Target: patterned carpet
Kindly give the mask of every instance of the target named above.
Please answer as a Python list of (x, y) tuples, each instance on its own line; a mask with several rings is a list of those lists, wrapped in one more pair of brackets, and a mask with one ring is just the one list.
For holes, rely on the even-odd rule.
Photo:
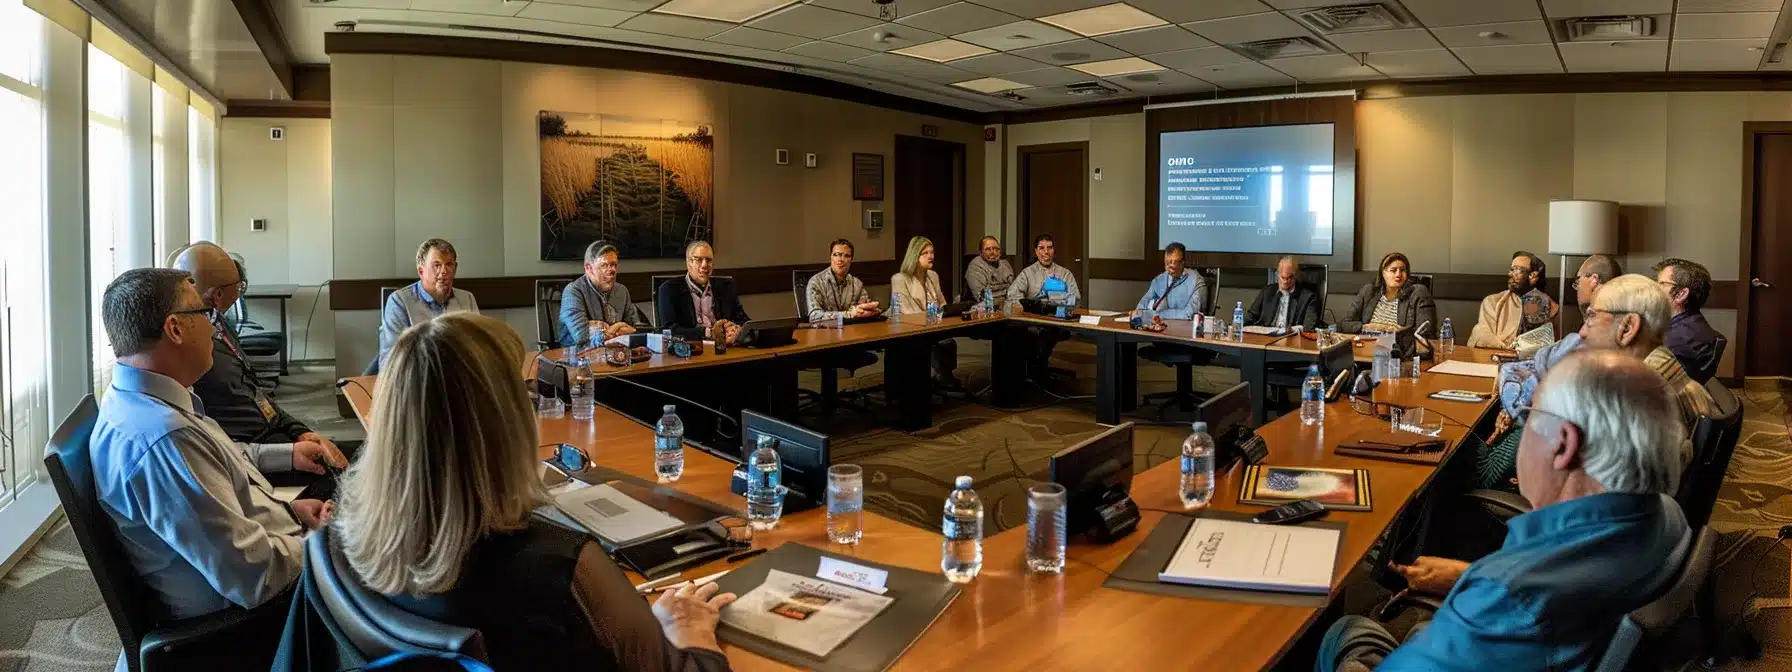
[[(989, 532), (1025, 524), (1024, 482), (1042, 473), (1049, 455), (1097, 432), (1089, 400), (1061, 401), (1037, 392), (1026, 409), (1010, 411), (959, 401), (936, 405), (935, 426), (912, 434), (881, 428), (873, 421), (844, 410), (824, 423), (835, 438), (836, 460), (856, 462), (866, 467), (868, 507), (918, 526), (937, 526), (938, 509), (955, 475), (972, 475), (988, 508)], [(1792, 385), (1759, 381), (1741, 393), (1745, 406), (1743, 434), (1711, 522), (1722, 535), (1717, 576), (1719, 617), (1753, 633), (1765, 647), (1759, 660), (1731, 662), (1722, 671), (1792, 670), (1792, 600), (1788, 596), (1788, 547), (1772, 543), (1780, 525), (1792, 524), (1792, 439), (1788, 435)], [(0, 584), (0, 672), (99, 672), (110, 669), (119, 649), (116, 633), (68, 526), (59, 523)], [(288, 376), (278, 395), (283, 405), (324, 433), (343, 438), (361, 438), (357, 425), (336, 417), (330, 373), (320, 369)], [(1180, 426), (1140, 426), (1135, 434), (1135, 465), (1139, 470), (1173, 457), (1185, 432)], [(1056, 392), (1077, 396), (1093, 393), (1093, 347), (1066, 342), (1053, 362), (1078, 374)], [(988, 386), (987, 343), (961, 338), (961, 378), (972, 391)], [(1141, 392), (1166, 390), (1174, 385), (1170, 369), (1141, 361)], [(1212, 392), (1237, 381), (1236, 373), (1222, 369), (1197, 369), (1197, 387)], [(842, 382), (845, 389), (877, 383), (875, 366), (858, 379)]]

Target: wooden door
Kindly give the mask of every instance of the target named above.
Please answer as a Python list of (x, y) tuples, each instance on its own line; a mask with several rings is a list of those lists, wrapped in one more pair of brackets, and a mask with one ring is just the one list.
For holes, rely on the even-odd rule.
[[(956, 295), (960, 233), (963, 229), (964, 179), (965, 148), (962, 144), (934, 139), (897, 135), (895, 147), (895, 191), (894, 254), (899, 264), (911, 238), (918, 235), (927, 237), (935, 246), (934, 270), (940, 278), (942, 292), (951, 297)], [(887, 278), (873, 279), (861, 278), (868, 284), (882, 284)]]
[(1792, 134), (1781, 133), (1755, 135), (1754, 216), (1744, 252), (1747, 262), (1740, 283), (1745, 294), (1746, 349), (1742, 352), (1741, 370), (1744, 375), (1792, 377), (1792, 358), (1784, 334), (1788, 325), (1792, 325), (1792, 263), (1787, 252), (1792, 246)]
[(1032, 238), (1046, 232), (1052, 235), (1056, 253), (1055, 262), (1073, 270), (1086, 296), (1088, 284), (1086, 269), (1086, 246), (1088, 203), (1087, 180), (1087, 143), (1078, 142), (1017, 147), (1019, 192), (1017, 196), (1021, 239), (1015, 244), (1022, 267), (1034, 263)]

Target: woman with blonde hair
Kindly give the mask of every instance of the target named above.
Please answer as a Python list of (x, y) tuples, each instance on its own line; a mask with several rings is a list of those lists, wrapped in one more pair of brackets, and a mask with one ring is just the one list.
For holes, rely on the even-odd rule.
[[(942, 291), (939, 276), (933, 269), (935, 258), (934, 245), (925, 236), (916, 236), (911, 239), (898, 273), (891, 277), (892, 306), (898, 307), (904, 315), (924, 314), (928, 302), (934, 302), (942, 311), (948, 303)], [(945, 386), (956, 388), (961, 385), (953, 373), (956, 367), (956, 341), (948, 339), (937, 343), (934, 350), (934, 375)]]
[(368, 436), (360, 456), (346, 473), (332, 530), (355, 577), (403, 609), (436, 621), (479, 630), (494, 669), (550, 669), (571, 661), (598, 661), (599, 669), (718, 670), (729, 667), (714, 636), (719, 610), (735, 596), (717, 594), (715, 585), (671, 592), (650, 607), (592, 537), (531, 517), (532, 509), (550, 502), (539, 474), (537, 422), (517, 367), (525, 352), (521, 337), (502, 321), (469, 313), (451, 313), (413, 327), (398, 336), (375, 391)]

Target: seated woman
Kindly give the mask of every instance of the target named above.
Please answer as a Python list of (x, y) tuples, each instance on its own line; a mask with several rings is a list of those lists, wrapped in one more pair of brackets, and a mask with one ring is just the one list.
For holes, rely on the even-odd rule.
[(375, 393), (369, 435), (360, 456), (346, 473), (333, 530), (353, 571), (365, 585), (405, 609), (437, 621), (480, 630), (493, 669), (554, 669), (574, 660), (599, 669), (656, 670), (723, 670), (729, 667), (714, 635), (720, 608), (735, 599), (731, 594), (716, 595), (715, 584), (668, 593), (650, 607), (592, 537), (532, 518), (531, 511), (549, 501), (539, 474), (537, 422), (516, 366), (525, 350), (519, 334), (498, 319), (458, 312), (415, 326), (398, 337)]
[(1429, 323), (1426, 335), (1435, 335), (1438, 328), (1435, 303), (1427, 287), (1409, 281), (1410, 263), (1405, 254), (1394, 252), (1383, 257), (1378, 267), (1380, 272), (1375, 282), (1361, 288), (1354, 298), (1347, 314), (1340, 316), (1337, 329), (1346, 333), (1359, 333), (1365, 330), (1378, 331), (1392, 331), (1401, 327), (1414, 328)]
[[(933, 302), (943, 311), (948, 302), (941, 289), (939, 277), (933, 269), (935, 255), (934, 246), (927, 237), (917, 236), (912, 238), (898, 273), (891, 277), (892, 304), (904, 315), (924, 314), (928, 301)], [(956, 366), (956, 341), (948, 339), (935, 344), (933, 365), (935, 378), (948, 387), (959, 387), (959, 382), (954, 374)]]

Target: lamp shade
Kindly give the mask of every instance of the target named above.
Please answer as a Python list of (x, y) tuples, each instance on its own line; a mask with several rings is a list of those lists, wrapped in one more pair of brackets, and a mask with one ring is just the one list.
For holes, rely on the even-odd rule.
[(1552, 200), (1549, 205), (1549, 228), (1548, 249), (1550, 254), (1577, 256), (1618, 252), (1618, 220), (1619, 204), (1613, 201), (1595, 200)]

